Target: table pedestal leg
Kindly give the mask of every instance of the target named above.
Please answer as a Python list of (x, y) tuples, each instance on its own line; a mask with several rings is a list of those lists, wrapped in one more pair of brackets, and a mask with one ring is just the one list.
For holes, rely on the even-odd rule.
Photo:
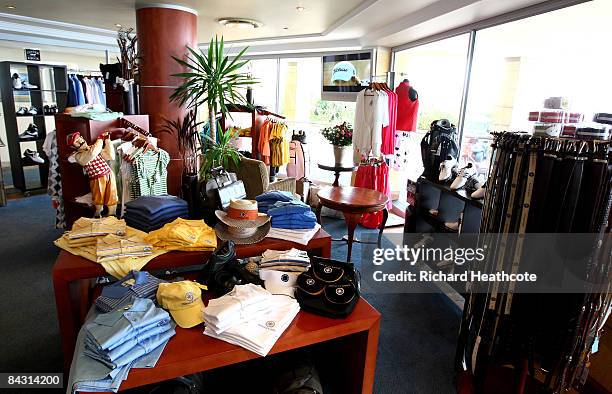
[(347, 258), (347, 262), (351, 262), (352, 249), (354, 234), (356, 227), (362, 216), (362, 214), (358, 213), (351, 213), (343, 212), (348, 231), (348, 240), (347, 238), (348, 245)]
[(316, 208), (316, 213), (315, 211), (317, 222), (321, 225), (322, 225), (321, 218), (322, 204), (319, 202)]
[(339, 179), (340, 173), (341, 172), (337, 171), (333, 174), (335, 175), (335, 179), (332, 185), (334, 187), (338, 187), (339, 185)]
[(383, 232), (385, 228), (386, 223), (389, 215), (387, 207), (385, 206), (386, 207), (382, 210), (383, 214), (383, 217), (382, 222), (380, 226), (377, 246), (380, 248), (381, 247), (381, 243)]

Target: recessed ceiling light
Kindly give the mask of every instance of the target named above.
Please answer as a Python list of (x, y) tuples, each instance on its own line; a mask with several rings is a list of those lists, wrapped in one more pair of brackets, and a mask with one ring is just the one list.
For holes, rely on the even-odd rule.
[(305, 10), (305, 7), (301, 6), (297, 6), (296, 9), (298, 12), (301, 12)]
[(286, 27), (283, 27), (283, 30), (287, 30), (290, 28)]
[(255, 20), (243, 18), (221, 18), (216, 21), (220, 24), (225, 27), (233, 27), (245, 29), (252, 29), (261, 27), (264, 24)]
[(12, 5), (7, 5), (5, 7), (8, 9), (12, 9), (10, 10), (16, 9), (16, 6)]
[(116, 23), (115, 26), (119, 28), (123, 27), (122, 26), (122, 24)]

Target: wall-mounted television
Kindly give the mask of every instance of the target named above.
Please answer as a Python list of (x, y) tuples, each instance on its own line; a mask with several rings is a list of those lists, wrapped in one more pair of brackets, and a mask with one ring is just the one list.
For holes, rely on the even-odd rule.
[(327, 100), (331, 100), (354, 101), (358, 92), (366, 88), (371, 80), (372, 74), (372, 51), (365, 51), (361, 52), (337, 54), (327, 55), (323, 56), (322, 63), (323, 70), (322, 83), (322, 99)]

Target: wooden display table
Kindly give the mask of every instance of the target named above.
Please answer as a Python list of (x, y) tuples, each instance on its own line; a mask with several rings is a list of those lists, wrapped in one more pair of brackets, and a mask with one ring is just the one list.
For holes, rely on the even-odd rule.
[[(60, 332), (65, 371), (69, 370), (75, 346), (77, 335), (91, 304), (91, 280), (101, 276), (108, 276), (101, 265), (62, 250), (59, 255), (52, 269), (53, 285)], [(236, 251), (239, 258), (249, 257), (261, 255), (266, 249), (283, 250), (294, 248), (308, 251), (315, 255), (323, 257), (330, 257), (331, 251), (331, 237), (321, 228), (306, 246), (278, 239), (266, 238), (258, 243), (250, 245), (236, 245)], [(200, 265), (206, 262), (212, 252), (169, 252), (150, 261), (143, 269), (147, 271), (162, 270)]]
[(378, 191), (365, 188), (357, 187), (344, 186), (342, 187), (328, 187), (321, 189), (318, 193), (319, 202), (316, 212), (318, 222), (321, 224), (321, 210), (323, 206), (342, 212), (348, 229), (347, 243), (348, 241), (347, 261), (351, 261), (352, 249), (352, 245), (354, 241), (354, 231), (363, 214), (383, 211), (383, 219), (379, 229), (378, 246), (380, 246), (382, 236), (388, 216), (387, 204), (389, 200), (386, 195)]
[(353, 164), (339, 164), (329, 165), (318, 163), (318, 167), (323, 170), (329, 171), (334, 173), (335, 178), (332, 186), (337, 187), (339, 186), (339, 177), (342, 172), (351, 172), (355, 171), (358, 167)]
[[(325, 368), (333, 370), (333, 382), (327, 382), (336, 388), (336, 392), (347, 393), (372, 393), (380, 324), (380, 313), (361, 298), (350, 316), (343, 319), (331, 319), (301, 311), (276, 343), (269, 354), (271, 355), (325, 342), (324, 353), (334, 357), (326, 357), (330, 365)], [(176, 328), (176, 334), (168, 343), (155, 367), (150, 369), (132, 369), (127, 380), (121, 386), (120, 391), (132, 388), (148, 385), (181, 376), (231, 365), (260, 357), (256, 354), (240, 347), (203, 335), (202, 325), (188, 329)], [(272, 376), (261, 377), (271, 380)]]

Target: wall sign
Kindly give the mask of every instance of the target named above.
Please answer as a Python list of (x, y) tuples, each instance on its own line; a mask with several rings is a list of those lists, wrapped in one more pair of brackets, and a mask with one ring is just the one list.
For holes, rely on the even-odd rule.
[(40, 50), (34, 49), (25, 49), (25, 56), (26, 60), (31, 61), (39, 61), (41, 60), (40, 55)]

